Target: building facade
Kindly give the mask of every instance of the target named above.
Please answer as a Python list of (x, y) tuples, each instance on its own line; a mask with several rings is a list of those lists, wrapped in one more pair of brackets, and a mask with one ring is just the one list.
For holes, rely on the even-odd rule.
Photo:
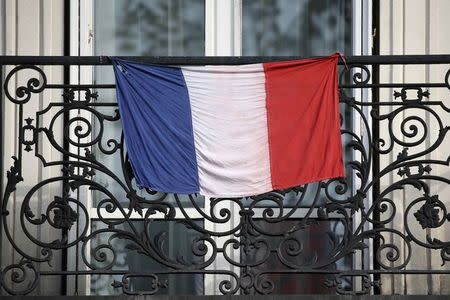
[[(246, 0), (140, 0), (124, 1), (88, 0), (1, 0), (0, 5), (0, 43), (2, 75), (2, 184), (1, 285), (3, 294), (64, 295), (165, 294), (174, 295), (271, 294), (450, 294), (449, 246), (447, 205), (450, 193), (449, 150), (449, 88), (450, 43), (446, 32), (450, 2), (443, 0), (378, 1), (362, 0), (317, 1), (299, 0), (250, 1)], [(115, 96), (113, 71), (107, 56), (138, 56), (149, 62), (167, 64), (225, 64), (283, 59), (280, 56), (303, 57), (325, 55), (339, 51), (348, 57), (347, 65), (340, 64), (342, 134), (347, 177), (342, 180), (332, 180), (245, 199), (209, 199), (196, 195), (166, 195), (136, 188), (127, 161)], [(238, 61), (235, 56), (248, 57)]]

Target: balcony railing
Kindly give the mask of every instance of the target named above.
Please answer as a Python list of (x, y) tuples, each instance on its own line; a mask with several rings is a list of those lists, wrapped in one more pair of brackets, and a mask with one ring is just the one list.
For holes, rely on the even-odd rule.
[[(100, 294), (104, 293), (149, 294), (167, 293), (174, 294), (264, 294), (305, 293), (354, 294), (393, 293), (397, 278), (418, 278), (417, 284), (429, 285), (432, 280), (450, 281), (450, 239), (446, 232), (450, 218), (447, 207), (450, 202), (449, 134), (450, 124), (450, 55), (423, 56), (373, 56), (347, 57), (347, 67), (341, 64), (339, 77), (341, 121), (346, 177), (242, 199), (205, 199), (198, 195), (170, 195), (137, 188), (127, 158), (112, 82), (98, 82), (98, 74), (113, 73), (101, 65), (110, 65), (109, 57), (1, 57), (2, 140), (1, 285), (3, 294), (48, 294), (50, 290), (63, 294)], [(130, 57), (141, 62), (178, 65), (239, 64), (291, 59), (295, 57)]]

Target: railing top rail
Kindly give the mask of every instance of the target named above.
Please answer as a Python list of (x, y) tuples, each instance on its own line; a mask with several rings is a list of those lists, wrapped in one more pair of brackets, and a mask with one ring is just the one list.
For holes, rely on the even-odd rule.
[[(120, 56), (120, 58), (142, 62), (166, 65), (205, 65), (209, 64), (216, 65), (231, 65), (255, 63), (301, 59), (306, 58), (299, 56), (203, 56)], [(0, 56), (0, 65), (17, 65), (22, 64), (45, 65), (112, 65), (109, 56)], [(387, 65), (394, 64), (450, 64), (450, 54), (441, 54), (437, 55), (400, 55), (346, 56), (347, 64)], [(342, 59), (338, 64), (343, 64)]]

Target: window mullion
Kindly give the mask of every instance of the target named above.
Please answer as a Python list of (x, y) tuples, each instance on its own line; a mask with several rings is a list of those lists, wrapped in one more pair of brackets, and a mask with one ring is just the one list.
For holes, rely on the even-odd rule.
[(241, 11), (242, 9), (241, 0), (205, 0), (205, 55), (210, 56), (237, 56), (241, 55)]
[[(241, 0), (205, 0), (205, 56), (239, 56), (242, 52), (242, 40), (241, 27), (242, 9)], [(239, 211), (232, 203), (232, 201), (224, 201), (226, 206), (220, 206), (229, 210), (232, 214), (232, 220), (224, 224), (216, 224), (205, 220), (205, 229), (213, 231), (226, 231), (230, 230), (239, 223), (240, 219)], [(204, 280), (205, 294), (221, 294), (217, 289), (219, 281), (225, 279), (220, 275), (206, 274)], [(240, 271), (238, 267), (231, 265), (222, 258), (218, 257), (208, 269), (223, 270), (229, 270), (234, 272), (239, 275)], [(231, 249), (232, 253), (229, 253), (230, 257), (236, 261), (240, 261), (240, 253), (239, 249)], [(219, 238), (213, 237), (219, 248), (223, 243), (225, 238)], [(208, 212), (210, 205), (210, 199), (205, 197), (205, 211)]]

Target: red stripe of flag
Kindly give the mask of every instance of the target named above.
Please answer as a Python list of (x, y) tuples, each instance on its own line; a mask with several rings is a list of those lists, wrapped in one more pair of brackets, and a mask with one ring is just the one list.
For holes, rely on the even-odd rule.
[(266, 79), (266, 99), (271, 173), (272, 179), (272, 185), (274, 189), (281, 189), (324, 179), (344, 176), (339, 116), (337, 78), (337, 62), (339, 55), (335, 54), (329, 57), (296, 61), (265, 63), (264, 67)]

